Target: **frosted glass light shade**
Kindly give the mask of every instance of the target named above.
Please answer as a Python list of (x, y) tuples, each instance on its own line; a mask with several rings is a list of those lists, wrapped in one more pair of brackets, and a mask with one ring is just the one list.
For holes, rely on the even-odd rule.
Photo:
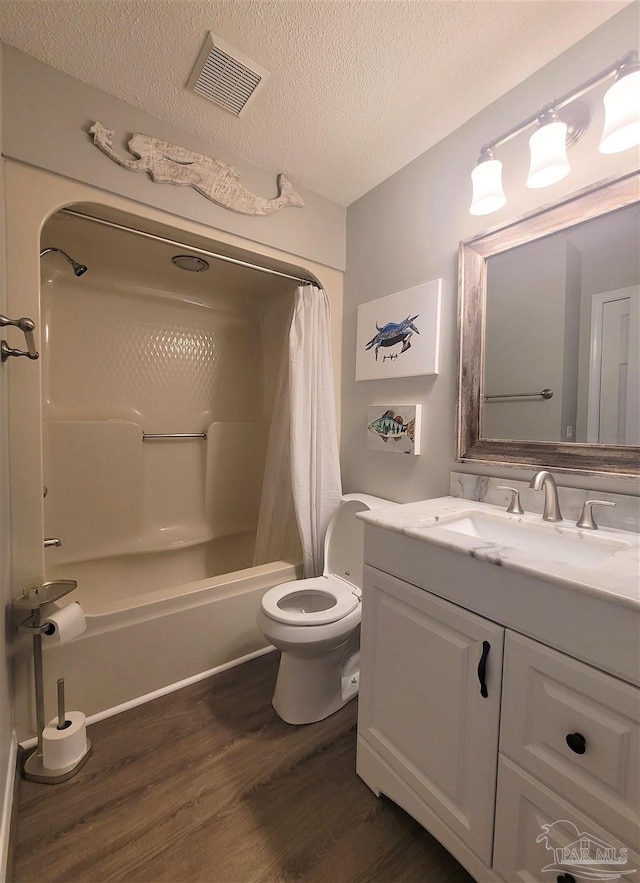
[(567, 127), (566, 123), (557, 121), (542, 125), (532, 135), (529, 142), (531, 156), (529, 171), (526, 184), (530, 188), (541, 188), (557, 182), (566, 177), (570, 170), (566, 152), (566, 139)]
[(599, 148), (601, 153), (608, 154), (620, 152), (640, 144), (640, 70), (621, 76), (609, 89), (604, 96), (605, 120), (603, 132)]
[(502, 185), (502, 163), (498, 160), (493, 159), (480, 162), (476, 165), (471, 174), (473, 189), (472, 202), (469, 211), (471, 215), (485, 215), (496, 211), (506, 204), (506, 198)]

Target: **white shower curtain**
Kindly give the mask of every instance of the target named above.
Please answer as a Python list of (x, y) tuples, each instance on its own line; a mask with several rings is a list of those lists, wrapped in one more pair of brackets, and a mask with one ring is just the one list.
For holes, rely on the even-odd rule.
[(331, 356), (328, 298), (325, 291), (311, 284), (297, 288), (287, 350), (283, 356), (273, 412), (258, 528), (254, 564), (264, 563), (281, 557), (293, 519), (294, 513), (303, 553), (304, 577), (322, 574), (324, 537), (329, 520), (340, 504), (341, 484), (335, 415), (334, 384)]

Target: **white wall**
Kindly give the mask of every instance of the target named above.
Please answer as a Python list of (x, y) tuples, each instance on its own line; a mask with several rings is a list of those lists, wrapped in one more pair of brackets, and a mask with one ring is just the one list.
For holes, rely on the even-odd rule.
[[(457, 356), (457, 251), (459, 242), (603, 179), (633, 170), (638, 164), (637, 150), (606, 157), (597, 152), (602, 125), (602, 96), (607, 86), (600, 86), (587, 97), (595, 119), (570, 154), (571, 174), (561, 182), (543, 190), (529, 190), (524, 186), (528, 164), (528, 132), (501, 148), (507, 206), (489, 217), (472, 217), (468, 212), (471, 196), (470, 174), (483, 145), (539, 109), (555, 97), (565, 93), (638, 46), (640, 6), (632, 3), (607, 23), (463, 125), (452, 134), (349, 207), (347, 215), (347, 269), (344, 317), (342, 454), (344, 491), (363, 490), (401, 502), (448, 494), (450, 470), (505, 477), (525, 477), (519, 469), (455, 463), (455, 411)], [(440, 375), (393, 380), (354, 382), (357, 306), (439, 277), (443, 279)], [(418, 457), (393, 457), (366, 449), (366, 409), (371, 403), (423, 403), (423, 454)], [(570, 474), (560, 478), (560, 484), (638, 494), (637, 482), (615, 477), (593, 478)], [(498, 57), (485, 63), (501, 63)]]

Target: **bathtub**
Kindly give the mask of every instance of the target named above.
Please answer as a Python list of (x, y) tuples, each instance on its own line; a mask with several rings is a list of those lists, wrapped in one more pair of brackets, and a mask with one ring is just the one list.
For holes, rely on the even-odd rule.
[[(129, 584), (127, 593), (110, 592), (109, 579), (126, 580), (126, 560), (105, 560), (80, 564), (76, 573), (67, 564), (64, 569), (68, 578), (78, 578), (78, 588), (67, 598), (77, 600), (85, 612), (87, 627), (82, 635), (63, 645), (52, 645), (44, 638), (43, 656), (45, 693), (45, 720), (55, 717), (56, 681), (62, 676), (65, 680), (67, 707), (100, 718), (207, 676), (265, 651), (269, 646), (255, 624), (260, 599), (266, 590), (280, 583), (301, 577), (301, 566), (292, 560), (284, 560), (199, 579), (180, 585), (151, 587), (154, 568), (150, 561), (130, 563), (133, 573), (138, 564), (143, 565), (147, 580), (137, 594)], [(178, 564), (187, 572), (197, 571), (197, 559), (206, 558), (206, 549), (191, 547), (191, 567), (183, 554)], [(156, 570), (173, 570), (164, 564), (162, 552), (156, 558)]]

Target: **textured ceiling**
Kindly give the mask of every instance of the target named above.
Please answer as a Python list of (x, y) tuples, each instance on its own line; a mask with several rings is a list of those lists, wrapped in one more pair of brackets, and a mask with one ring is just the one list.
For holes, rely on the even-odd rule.
[[(266, 169), (287, 174), (294, 183), (346, 206), (398, 170), (627, 5), (628, 0), (343, 0), (45, 0), (0, 0), (0, 40), (45, 62)], [(272, 76), (240, 119), (184, 89), (206, 34), (210, 29), (271, 72)]]

